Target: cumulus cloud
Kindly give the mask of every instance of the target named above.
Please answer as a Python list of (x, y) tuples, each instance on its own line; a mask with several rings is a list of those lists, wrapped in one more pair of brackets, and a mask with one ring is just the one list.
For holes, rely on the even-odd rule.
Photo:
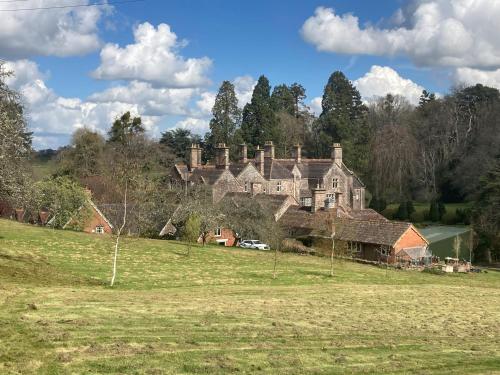
[[(34, 146), (38, 148), (57, 147), (62, 145), (77, 128), (86, 127), (100, 132), (104, 134), (116, 117), (129, 110), (133, 115), (141, 115), (144, 124), (150, 135), (158, 135), (157, 123), (161, 120), (160, 116), (154, 114), (151, 108), (155, 99), (161, 107), (162, 113), (167, 113), (177, 107), (177, 103), (184, 103), (176, 96), (169, 97), (170, 93), (163, 95), (162, 90), (155, 90), (151, 93), (147, 93), (147, 87), (133, 81), (130, 86), (131, 95), (127, 97), (125, 93), (126, 89), (114, 88), (95, 94), (87, 100), (59, 96), (50, 88), (46, 84), (44, 80), (46, 75), (40, 71), (36, 63), (26, 60), (6, 62), (7, 69), (14, 71), (15, 75), (6, 79), (7, 84), (21, 92), (27, 110), (27, 114), (30, 130), (34, 132)], [(134, 93), (137, 98), (132, 98)]]
[(412, 105), (417, 105), (421, 94), (424, 89), (423, 87), (408, 79), (403, 78), (392, 68), (385, 66), (385, 67), (374, 65), (367, 74), (352, 82), (357, 88), (365, 101), (371, 101), (379, 97), (382, 97), (388, 94), (399, 95), (405, 97)]
[(481, 70), (470, 68), (457, 68), (454, 74), (454, 80), (456, 84), (474, 85), (480, 83), (487, 86), (494, 87), (500, 89), (500, 69), (489, 71), (485, 70)]
[[(39, 10), (12, 12), (1, 12), (0, 33), (0, 56), (10, 59), (28, 57), (38, 55), (48, 56), (50, 55), (62, 57), (76, 55), (83, 55), (96, 50), (100, 47), (100, 40), (98, 34), (98, 24), (101, 18), (112, 10), (111, 5), (101, 7), (88, 7), (57, 9), (53, 9), (49, 11)], [(5, 9), (26, 8), (28, 3), (30, 8), (48, 5), (41, 0), (31, 0), (27, 3), (1, 5)], [(88, 4), (88, 0), (81, 4)]]
[(322, 7), (317, 8), (314, 15), (305, 21), (301, 29), (302, 37), (321, 51), (351, 54), (386, 55), (406, 55), (419, 65), (432, 66), (448, 66), (484, 68), (500, 68), (500, 38), (497, 37), (500, 32), (500, 2), (488, 0), (417, 0), (414, 7), (398, 11), (395, 18), (402, 25), (391, 28), (381, 28), (369, 25), (361, 26), (358, 17), (351, 14), (337, 15), (333, 9)]
[(235, 93), (238, 99), (238, 105), (242, 108), (250, 101), (252, 96), (253, 90), (257, 82), (254, 78), (248, 75), (243, 76), (239, 76), (235, 78), (232, 82), (235, 88)]
[(176, 128), (180, 128), (189, 130), (193, 133), (198, 134), (203, 134), (209, 130), (209, 122), (207, 119), (191, 117), (182, 120), (178, 122), (175, 126)]
[(186, 41), (179, 41), (176, 34), (171, 30), (169, 25), (161, 23), (157, 28), (146, 22), (134, 28), (134, 44), (130, 44), (122, 48), (116, 44), (106, 44), (100, 52), (101, 64), (92, 74), (94, 78), (116, 80), (121, 79), (146, 81), (160, 86), (167, 87), (181, 88), (198, 87), (210, 84), (207, 74), (212, 65), (212, 61), (208, 57), (196, 58), (185, 58), (179, 54), (179, 50), (186, 45)]
[(313, 113), (314, 114), (317, 116), (318, 116), (321, 114), (322, 110), (322, 97), (315, 97), (310, 101), (309, 106)]

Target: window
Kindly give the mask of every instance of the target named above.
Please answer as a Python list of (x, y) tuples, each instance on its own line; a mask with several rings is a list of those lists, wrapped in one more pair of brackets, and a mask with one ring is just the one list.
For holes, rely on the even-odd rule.
[(310, 207), (312, 204), (312, 198), (308, 197), (305, 197), (301, 198), (301, 205), (306, 207)]
[(276, 190), (278, 191), (276, 192), (281, 192), (282, 190), (282, 182), (280, 181), (278, 181)]
[(333, 202), (337, 201), (336, 200), (335, 194), (331, 193), (333, 194), (326, 194), (326, 198), (332, 201)]
[(215, 236), (216, 237), (220, 237), (221, 235), (221, 228), (219, 227), (217, 228), (216, 228), (214, 232)]
[(104, 226), (100, 225), (98, 225), (97, 227), (96, 225), (95, 232), (96, 233), (101, 234), (105, 233), (104, 230)]
[(390, 252), (388, 247), (386, 246), (380, 246), (379, 251), (382, 256), (388, 256)]
[(358, 242), (348, 241), (348, 249), (351, 255), (357, 255), (361, 254), (362, 250), (362, 244)]
[(332, 181), (332, 189), (337, 189), (338, 187), (338, 178), (333, 178)]
[(250, 185), (248, 181), (247, 180), (244, 184), (244, 192), (248, 192), (249, 190), (249, 185)]
[(355, 200), (359, 200), (360, 196), (359, 191), (357, 188), (355, 191)]

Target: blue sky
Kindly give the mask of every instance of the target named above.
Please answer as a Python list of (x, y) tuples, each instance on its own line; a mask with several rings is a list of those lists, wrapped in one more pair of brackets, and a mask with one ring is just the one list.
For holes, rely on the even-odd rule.
[[(308, 1), (229, 1), (215, 0), (163, 1), (147, 0), (143, 2), (96, 7), (0, 13), (8, 22), (0, 26), (0, 56), (17, 75), (8, 82), (25, 94), (30, 126), (35, 132), (35, 148), (56, 147), (67, 143), (74, 129), (84, 126), (104, 132), (118, 113), (129, 107), (144, 118), (151, 135), (157, 137), (167, 129), (181, 126), (203, 134), (210, 118), (209, 110), (219, 84), (224, 79), (240, 83), (240, 106), (248, 100), (253, 82), (263, 73), (273, 84), (299, 82), (307, 89), (307, 104), (317, 112), (324, 85), (332, 71), (341, 70), (353, 81), (367, 102), (390, 91), (405, 96), (414, 104), (422, 88), (443, 94), (454, 84), (480, 82), (496, 86), (500, 81), (500, 48), (498, 39), (490, 34), (498, 28), (495, 20), (500, 8), (496, 1), (476, 0), (466, 2), (462, 0)], [(0, 4), (0, 9), (67, 4), (74, 4), (68, 0), (29, 0), (20, 4)], [(141, 43), (133, 34), (147, 35)], [(29, 35), (19, 34), (27, 27), (31, 28)], [(487, 32), (481, 31), (477, 25), (492, 28)], [(481, 44), (481, 50), (472, 50)]]

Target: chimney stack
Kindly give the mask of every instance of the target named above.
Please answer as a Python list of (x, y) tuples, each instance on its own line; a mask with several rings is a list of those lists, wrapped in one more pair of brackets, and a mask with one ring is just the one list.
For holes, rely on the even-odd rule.
[(319, 183), (318, 187), (312, 189), (312, 199), (311, 212), (314, 213), (318, 211), (322, 208), (324, 207), (325, 203), (326, 194), (326, 190), (323, 188), (319, 187)]
[(229, 147), (226, 146), (225, 143), (220, 143), (216, 145), (216, 167), (219, 168), (228, 169), (229, 167)]
[(301, 146), (300, 144), (296, 144), (294, 147), (294, 155), (293, 155), (295, 159), (296, 163), (301, 163)]
[(197, 160), (198, 166), (201, 166), (202, 164), (202, 149), (198, 143), (197, 146)]
[(342, 147), (340, 143), (334, 143), (332, 147), (331, 157), (334, 162), (335, 163), (340, 166), (342, 165)]
[(245, 164), (248, 162), (247, 153), (247, 145), (244, 143), (240, 145), (240, 162)]
[(274, 159), (275, 155), (275, 148), (272, 141), (266, 141), (264, 147), (264, 157), (267, 158)]
[(191, 144), (191, 145), (188, 149), (188, 166), (189, 170), (192, 170), (198, 167), (198, 148), (196, 144)]
[(261, 149), (258, 145), (255, 151), (255, 162), (258, 169), (262, 176), (263, 174), (264, 176), (264, 150)]

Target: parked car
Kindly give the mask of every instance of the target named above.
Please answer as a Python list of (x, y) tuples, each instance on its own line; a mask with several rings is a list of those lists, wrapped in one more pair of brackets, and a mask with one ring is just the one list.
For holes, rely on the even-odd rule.
[(252, 249), (265, 250), (270, 250), (270, 246), (258, 240), (244, 240), (240, 242), (239, 246), (242, 248)]

